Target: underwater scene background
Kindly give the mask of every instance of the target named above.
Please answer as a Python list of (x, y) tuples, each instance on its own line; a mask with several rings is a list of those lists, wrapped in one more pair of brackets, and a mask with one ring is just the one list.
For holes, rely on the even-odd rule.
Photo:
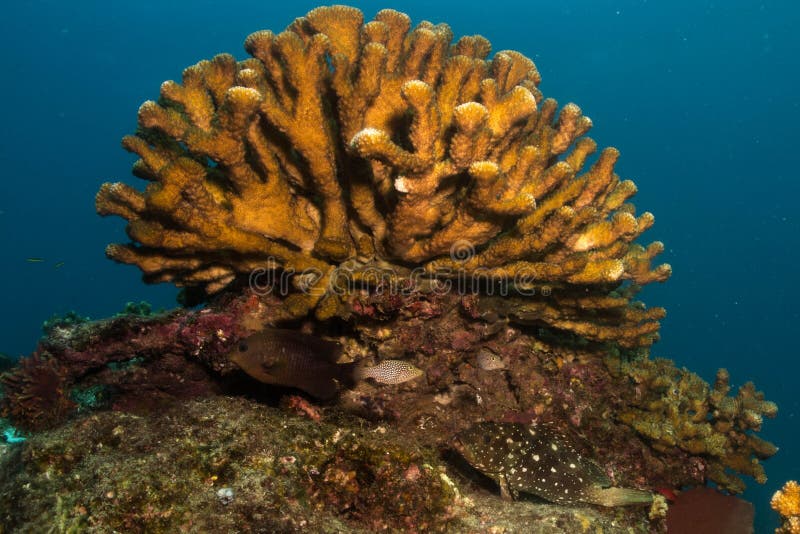
[[(765, 423), (761, 436), (781, 447), (779, 453), (764, 463), (769, 480), (763, 487), (749, 479), (744, 497), (756, 504), (756, 532), (766, 532), (778, 524), (768, 499), (785, 481), (800, 478), (797, 385), (798, 262), (800, 258), (799, 185), (796, 161), (800, 104), (797, 96), (800, 5), (787, 1), (613, 1), (499, 2), (350, 2), (370, 19), (383, 7), (406, 12), (414, 21), (447, 22), (456, 36), (479, 34), (491, 40), (493, 50), (516, 49), (534, 60), (543, 80), (540, 89), (561, 104), (575, 101), (594, 124), (590, 135), (602, 146), (616, 146), (622, 153), (615, 172), (639, 185), (635, 203), (657, 217), (646, 239), (663, 241), (667, 248), (660, 258), (674, 267), (667, 283), (649, 285), (640, 296), (649, 306), (664, 306), (668, 312), (651, 356), (668, 358), (713, 382), (717, 368), (727, 367), (734, 387), (750, 380), (780, 407), (778, 417)], [(138, 269), (109, 262), (102, 253), (107, 243), (125, 241), (123, 220), (101, 220), (94, 211), (94, 195), (103, 181), (122, 181), (141, 187), (129, 172), (134, 158), (119, 147), (121, 136), (135, 131), (137, 107), (156, 96), (162, 80), (179, 79), (183, 67), (225, 51), (243, 60), (243, 38), (260, 28), (279, 31), (318, 2), (230, 2), (16, 2), (6, 7), (0, 34), (3, 118), (0, 134), (0, 230), (2, 311), (0, 351), (13, 356), (31, 353), (40, 334), (42, 321), (70, 310), (97, 319), (115, 314), (129, 301), (148, 301), (156, 308), (174, 307), (176, 290), (172, 285), (144, 285)]]

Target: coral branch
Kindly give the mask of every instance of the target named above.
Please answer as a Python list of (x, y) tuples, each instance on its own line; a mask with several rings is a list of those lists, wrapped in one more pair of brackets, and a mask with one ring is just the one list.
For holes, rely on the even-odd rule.
[[(331, 270), (353, 257), (399, 268), (419, 265), (431, 276), (468, 275), (517, 276), (525, 272), (532, 280), (564, 294), (562, 299), (523, 305), (518, 315), (540, 314), (536, 320), (601, 341), (615, 341), (632, 346), (652, 343), (663, 310), (643, 317), (624, 300), (605, 318), (606, 307), (560, 308), (563, 298), (605, 299), (624, 283), (646, 284), (669, 277), (669, 265), (650, 266), (663, 245), (641, 246), (633, 242), (655, 221), (649, 212), (637, 217), (627, 201), (637, 190), (632, 181), (622, 181), (613, 171), (619, 152), (609, 147), (586, 169), (596, 144), (584, 136), (592, 122), (571, 102), (558, 111), (555, 100), (541, 98), (539, 73), (531, 60), (515, 51), (499, 51), (489, 60), (490, 43), (477, 35), (453, 41), (448, 25), (423, 22), (412, 29), (407, 15), (386, 9), (366, 24), (358, 9), (338, 6), (316, 8), (278, 34), (262, 30), (249, 36), (244, 45), (251, 58), (238, 62), (225, 53), (185, 69), (181, 83), (165, 81), (158, 102), (144, 102), (139, 113), (139, 132), (122, 140), (124, 147), (140, 156), (133, 173), (152, 182), (142, 194), (123, 184), (104, 184), (97, 196), (97, 212), (127, 218), (132, 244), (109, 246), (108, 257), (141, 266), (147, 281), (171, 281), (180, 286), (203, 286), (210, 294), (257, 267), (291, 273), (315, 272), (315, 280), (297, 279), (293, 285), (307, 290), (286, 301), (297, 316), (314, 309), (319, 317), (348, 314), (343, 298), (330, 292)], [(453, 248), (468, 242), (470, 258), (452, 256)]]
[(796, 481), (790, 480), (785, 483), (783, 487), (774, 494), (771, 500), (771, 507), (781, 516), (782, 524), (776, 531), (776, 534), (795, 534), (800, 533), (800, 486)]

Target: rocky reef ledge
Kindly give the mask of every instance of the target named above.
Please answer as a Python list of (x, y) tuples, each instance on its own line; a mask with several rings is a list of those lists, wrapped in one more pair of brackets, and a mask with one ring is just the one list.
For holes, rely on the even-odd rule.
[(320, 413), (320, 421), (241, 398), (215, 397), (176, 403), (164, 411), (142, 416), (119, 412), (102, 412), (76, 419), (52, 431), (36, 434), (23, 443), (5, 446), (0, 455), (0, 503), (2, 532), (393, 532), (521, 532), (644, 532), (652, 531), (647, 508), (604, 509), (588, 505), (565, 507), (527, 500), (509, 504), (453, 466), (441, 461), (439, 451), (425, 447), (388, 427), (334, 414)]

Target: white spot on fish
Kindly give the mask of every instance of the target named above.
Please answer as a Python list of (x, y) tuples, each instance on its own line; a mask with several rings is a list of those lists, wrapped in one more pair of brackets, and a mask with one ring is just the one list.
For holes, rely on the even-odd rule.
[[(502, 484), (515, 488), (512, 493), (515, 498), (518, 490), (534, 494), (560, 504), (566, 504), (584, 501), (595, 502), (596, 497), (594, 493), (599, 487), (607, 487), (611, 483), (601, 468), (591, 461), (585, 461), (567, 441), (567, 437), (554, 428), (541, 424), (534, 432), (530, 426), (514, 423), (480, 423), (459, 434), (459, 445), (465, 449), (464, 456), (474, 466), (481, 463), (492, 465), (483, 472)], [(494, 449), (490, 454), (490, 445)]]

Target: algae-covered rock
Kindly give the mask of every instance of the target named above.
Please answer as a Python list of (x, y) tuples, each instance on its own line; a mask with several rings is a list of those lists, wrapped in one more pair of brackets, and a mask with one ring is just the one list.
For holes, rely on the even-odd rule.
[(439, 457), (437, 450), (423, 448), (393, 430), (354, 419), (328, 415), (320, 421), (290, 415), (281, 410), (239, 398), (213, 397), (176, 405), (157, 414), (141, 416), (117, 412), (103, 412), (70, 422), (56, 430), (31, 436), (25, 443), (8, 447), (0, 457), (0, 532), (331, 532), (593, 532), (599, 528), (606, 532), (647, 532), (646, 510), (607, 510), (587, 506), (563, 507), (528, 501), (505, 503), (488, 487), (480, 487)]
[(174, 407), (163, 413), (146, 417), (114, 412), (98, 413), (48, 433), (37, 435), (1, 459), (2, 480), (0, 484), (0, 522), (13, 532), (41, 532), (67, 530), (71, 527), (99, 532), (284, 532), (293, 531), (326, 532), (415, 528), (434, 531), (443, 529), (453, 517), (455, 492), (426, 453), (387, 433), (310, 421), (240, 399), (217, 397)]

